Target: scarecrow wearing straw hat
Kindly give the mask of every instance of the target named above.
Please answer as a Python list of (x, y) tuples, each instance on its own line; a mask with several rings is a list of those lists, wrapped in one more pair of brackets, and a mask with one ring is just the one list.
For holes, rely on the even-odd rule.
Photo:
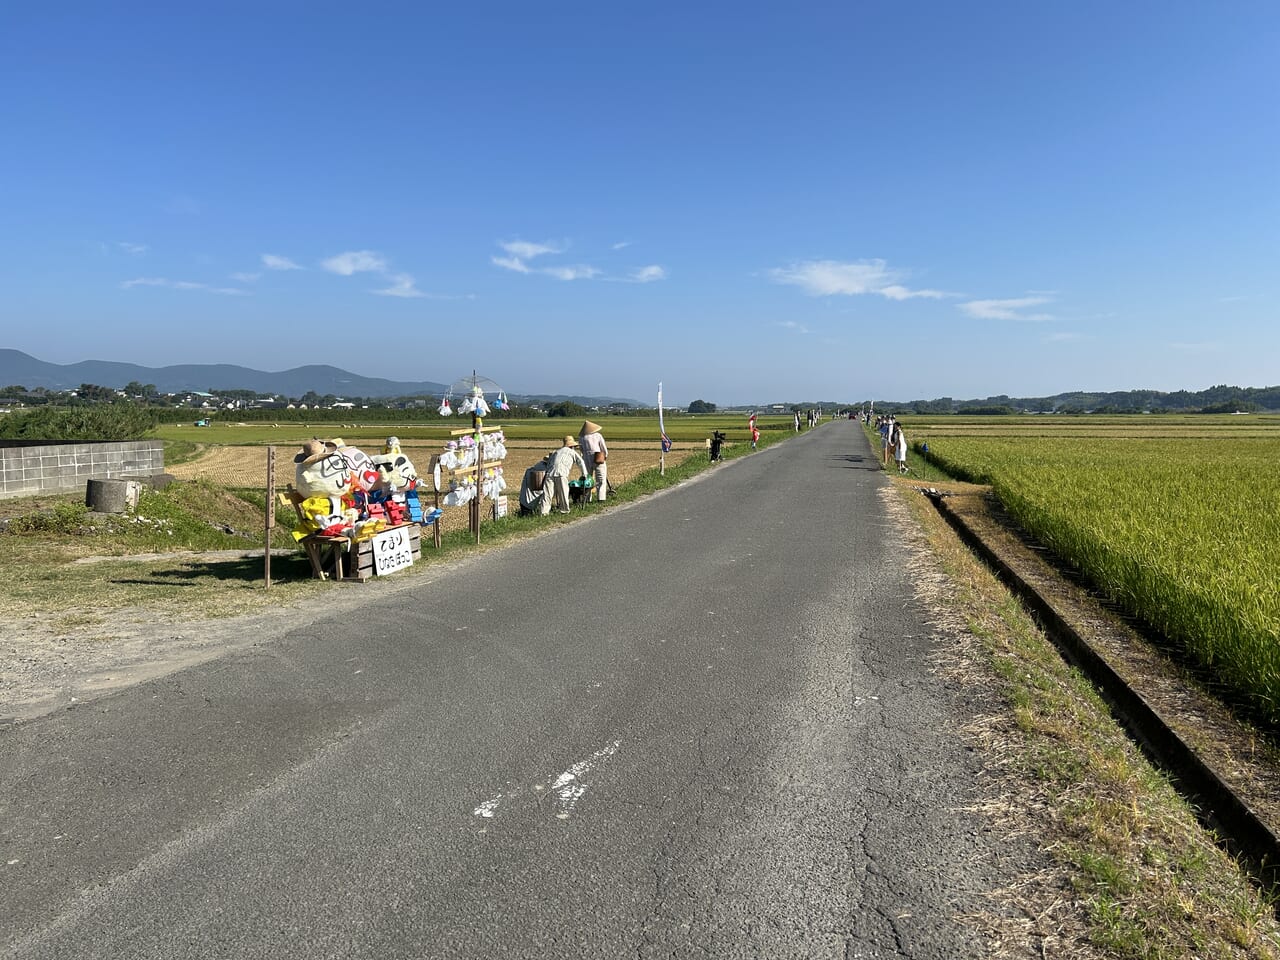
[(603, 501), (607, 499), (608, 486), (606, 461), (608, 450), (599, 425), (587, 419), (581, 427), (579, 440), (583, 456), (594, 476), (594, 489), (598, 500)]
[(565, 435), (562, 446), (547, 456), (547, 468), (544, 483), (551, 485), (551, 493), (554, 504), (560, 513), (568, 513), (570, 503), (568, 482), (572, 469), (576, 465), (584, 478), (588, 475), (588, 469), (583, 458), (576, 448), (577, 444), (572, 435)]

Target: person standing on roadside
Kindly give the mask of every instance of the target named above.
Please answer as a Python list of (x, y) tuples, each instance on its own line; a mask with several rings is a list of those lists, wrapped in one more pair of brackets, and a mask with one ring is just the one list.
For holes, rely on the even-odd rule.
[(566, 434), (562, 447), (548, 455), (548, 467), (544, 483), (551, 483), (551, 496), (558, 513), (569, 513), (570, 501), (568, 483), (572, 469), (576, 465), (584, 478), (588, 475), (586, 463), (576, 448), (577, 444), (572, 436)]
[(593, 475), (596, 499), (602, 502), (607, 499), (608, 485), (606, 464), (608, 449), (601, 432), (602, 428), (588, 419), (582, 425), (579, 440), (583, 457)]

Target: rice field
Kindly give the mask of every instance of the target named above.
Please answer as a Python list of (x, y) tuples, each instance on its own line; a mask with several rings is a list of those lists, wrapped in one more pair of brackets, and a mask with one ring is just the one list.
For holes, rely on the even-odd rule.
[(1121, 425), (1072, 418), (1060, 428), (1049, 418), (987, 418), (979, 425), (904, 417), (904, 427), (917, 450), (927, 442), (930, 459), (955, 477), (991, 485), (1005, 507), (1022, 527), (1082, 572), (1108, 595), (1185, 648), (1202, 668), (1273, 722), (1280, 722), (1280, 489), (1274, 472), (1280, 460), (1280, 424), (1274, 420), (1190, 417), (1181, 432), (1166, 418), (1125, 418)]

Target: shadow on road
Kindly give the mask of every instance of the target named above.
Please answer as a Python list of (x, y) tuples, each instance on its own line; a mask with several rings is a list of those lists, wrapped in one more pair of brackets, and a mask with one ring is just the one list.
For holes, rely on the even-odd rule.
[(847, 469), (878, 471), (882, 469), (880, 463), (867, 456), (859, 455), (840, 455), (827, 458), (829, 462), (833, 462)]

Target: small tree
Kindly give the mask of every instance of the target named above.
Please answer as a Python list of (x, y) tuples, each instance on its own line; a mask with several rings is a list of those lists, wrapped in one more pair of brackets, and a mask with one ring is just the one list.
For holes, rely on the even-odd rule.
[(116, 400), (116, 391), (112, 388), (86, 383), (82, 383), (77, 391), (79, 398), (86, 401), (95, 402), (110, 402)]
[(717, 410), (716, 404), (699, 399), (692, 402), (688, 408), (688, 413), (692, 414), (713, 413)]
[(586, 417), (588, 412), (585, 407), (572, 401), (561, 401), (545, 407), (547, 417), (562, 417), (575, 419), (579, 417)]

